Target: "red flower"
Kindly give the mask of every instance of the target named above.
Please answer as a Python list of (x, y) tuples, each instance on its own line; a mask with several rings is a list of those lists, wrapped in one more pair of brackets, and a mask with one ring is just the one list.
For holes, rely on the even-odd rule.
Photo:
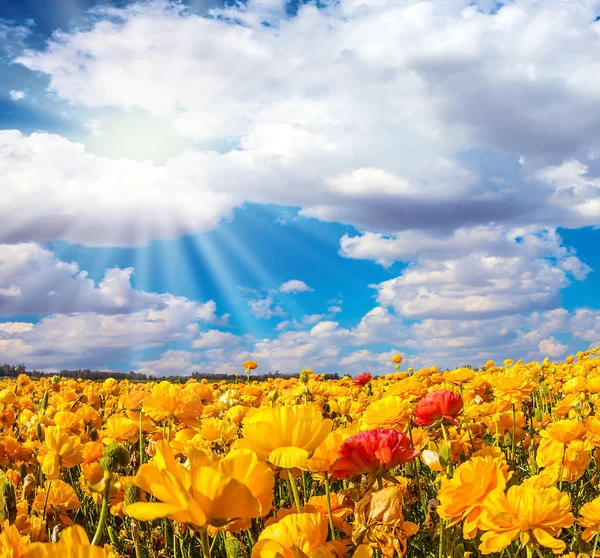
[(358, 386), (363, 386), (370, 382), (372, 378), (372, 376), (369, 372), (365, 372), (353, 378), (354, 384)]
[(332, 474), (337, 478), (345, 478), (354, 476), (364, 473), (375, 473), (383, 469), (389, 470), (414, 458), (419, 452), (413, 449), (409, 437), (395, 430), (389, 429), (375, 429), (361, 432), (345, 440), (339, 452), (339, 456), (332, 466)]
[(450, 391), (442, 389), (430, 392), (418, 403), (414, 413), (414, 423), (419, 426), (430, 426), (440, 419), (446, 419), (453, 424), (456, 418), (463, 408), (463, 401), (461, 396)]

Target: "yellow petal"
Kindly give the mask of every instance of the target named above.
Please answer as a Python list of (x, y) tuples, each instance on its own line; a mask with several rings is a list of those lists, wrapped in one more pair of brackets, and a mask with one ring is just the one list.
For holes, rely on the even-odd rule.
[(297, 467), (300, 468), (305, 467), (310, 454), (308, 451), (298, 447), (280, 447), (270, 452), (268, 459), (272, 464), (278, 467), (289, 469)]
[(138, 502), (127, 506), (125, 509), (126, 514), (140, 521), (148, 521), (169, 516), (181, 511), (183, 510), (179, 505), (151, 502), (153, 503), (142, 502)]

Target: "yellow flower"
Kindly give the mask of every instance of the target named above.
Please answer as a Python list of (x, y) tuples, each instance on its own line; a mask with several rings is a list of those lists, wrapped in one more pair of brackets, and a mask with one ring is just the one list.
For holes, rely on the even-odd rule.
[(330, 432), (322, 444), (318, 446), (311, 458), (306, 463), (304, 467), (307, 470), (313, 472), (321, 472), (328, 471), (332, 464), (337, 460), (339, 450), (344, 440), (353, 434), (349, 429), (339, 429)]
[(38, 461), (41, 465), (42, 471), (48, 479), (57, 479), (60, 471), (60, 467), (71, 468), (83, 462), (82, 452), (83, 448), (80, 439), (76, 436), (69, 435), (67, 431), (58, 426), (50, 426), (45, 429), (45, 444), (41, 447), (37, 457)]
[(125, 442), (136, 443), (139, 437), (139, 423), (123, 416), (112, 416), (106, 422), (103, 433), (104, 435), (102, 440), (104, 444), (108, 445), (112, 443), (121, 443)]
[(66, 526), (74, 524), (68, 514), (71, 511), (79, 509), (80, 503), (76, 493), (70, 485), (60, 480), (47, 480), (43, 488), (39, 488), (32, 506), (35, 511), (41, 516), (46, 512), (46, 516), (50, 517), (53, 516)]
[(254, 415), (246, 417), (243, 424), (243, 436), (259, 449), (268, 452), (268, 460), (277, 467), (286, 468), (303, 467), (313, 451), (325, 440), (332, 427), (332, 420), (324, 419), (319, 408), (312, 405), (300, 405), (259, 409)]
[(576, 419), (567, 419), (557, 421), (551, 424), (543, 431), (540, 434), (542, 438), (551, 438), (563, 444), (566, 444), (574, 440), (578, 440), (583, 438), (586, 432), (584, 424)]
[(491, 492), (498, 490), (503, 491), (512, 474), (508, 472), (508, 466), (502, 461), (490, 456), (484, 457), (474, 457), (459, 466), (451, 479), (443, 477), (441, 488), (438, 494), (438, 498), (441, 504), (437, 510), (441, 518), (449, 520), (451, 526), (464, 519), (463, 534), (466, 539), (471, 539), (476, 536), (480, 517), (483, 507)]
[(260, 517), (269, 513), (272, 502), (274, 479), (272, 472), (266, 463), (260, 462), (254, 452), (247, 450), (233, 450), (223, 459), (212, 462), (204, 452), (190, 449), (187, 467), (175, 460), (172, 450), (165, 440), (156, 445), (156, 455), (152, 462), (141, 466), (134, 480), (135, 484), (155, 497), (159, 502), (139, 502), (126, 507), (126, 513), (142, 522), (164, 516), (181, 523), (188, 523), (200, 528), (208, 524), (215, 526), (223, 526), (236, 519)]
[(600, 497), (599, 497), (583, 505), (580, 510), (580, 518), (577, 520), (578, 524), (585, 528), (582, 537), (585, 541), (590, 541), (593, 537), (597, 535), (600, 530)]
[(498, 399), (506, 401), (512, 404), (520, 404), (533, 390), (535, 386), (534, 380), (531, 374), (524, 370), (517, 373), (511, 372), (489, 377), (494, 386), (494, 391)]
[(513, 486), (509, 488), (506, 494), (501, 490), (493, 491), (484, 504), (483, 512), (479, 522), (480, 528), (486, 532), (482, 535), (480, 549), (483, 555), (501, 551), (518, 537), (522, 545), (527, 546), (532, 536), (539, 545), (549, 548), (556, 554), (564, 552), (566, 543), (556, 538), (563, 528), (569, 528), (574, 522), (569, 496), (553, 486), (546, 488), (537, 483), (525, 481), (522, 485)]
[(194, 425), (198, 425), (197, 417), (201, 416), (203, 406), (201, 400), (194, 393), (192, 388), (188, 386), (183, 389), (176, 385), (166, 381), (162, 381), (152, 389), (150, 395), (143, 400), (143, 411), (156, 422), (160, 423), (164, 421), (175, 419)]
[(222, 437), (226, 442), (230, 442), (234, 439), (238, 429), (236, 425), (228, 421), (226, 421), (216, 418), (206, 418), (202, 420), (201, 429), (201, 433), (205, 440), (212, 442), (220, 441)]
[(59, 543), (36, 543), (32, 544), (22, 558), (109, 558), (109, 552), (103, 548), (98, 546), (92, 546), (85, 531), (81, 526), (76, 525), (66, 529), (62, 534)]
[(475, 373), (472, 369), (466, 368), (461, 368), (451, 371), (445, 372), (443, 378), (444, 381), (449, 383), (459, 385), (463, 383), (468, 382), (475, 378)]
[(3, 524), (0, 534), (0, 558), (22, 558), (27, 550), (29, 541), (28, 537), (24, 537), (20, 535), (19, 531), (15, 525), (9, 525), (8, 519)]
[(327, 543), (328, 527), (328, 520), (326, 516), (318, 513), (306, 513), (302, 514), (289, 514), (276, 523), (270, 525), (263, 530), (252, 552), (252, 558), (336, 558), (338, 554), (333, 545)]
[(397, 396), (390, 395), (372, 403), (364, 410), (360, 419), (360, 426), (361, 430), (370, 430), (379, 428), (392, 429), (402, 432), (406, 431), (413, 410), (408, 400)]
[(562, 472), (562, 480), (572, 483), (577, 481), (585, 472), (591, 460), (590, 452), (593, 445), (587, 440), (582, 439), (586, 432), (584, 424), (577, 420), (565, 419), (553, 423), (540, 433), (541, 439), (536, 458), (538, 466), (547, 468), (547, 474), (559, 480)]

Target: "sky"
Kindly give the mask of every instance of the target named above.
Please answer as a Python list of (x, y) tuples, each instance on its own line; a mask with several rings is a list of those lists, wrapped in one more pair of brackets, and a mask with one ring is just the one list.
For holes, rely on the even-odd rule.
[(244, 360), (257, 360), (259, 372), (390, 373), (392, 354), (404, 355), (403, 367), (481, 365), (490, 359), (559, 360), (600, 343), (600, 3), (591, 1), (333, 0), (249, 0), (245, 2), (177, 1), (7, 0), (0, 4), (0, 360), (46, 371), (87, 368), (165, 376), (203, 372), (242, 373)]

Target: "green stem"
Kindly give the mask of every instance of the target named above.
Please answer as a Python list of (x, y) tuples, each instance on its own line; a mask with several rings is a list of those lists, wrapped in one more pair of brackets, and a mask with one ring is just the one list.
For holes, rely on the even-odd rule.
[(286, 473), (291, 492), (292, 492), (294, 500), (298, 513), (302, 513), (301, 505), (300, 500), (298, 489), (291, 469), (286, 469)]
[(211, 552), (209, 539), (207, 530), (206, 529), (202, 529), (200, 533), (200, 535), (202, 546), (204, 558), (211, 558)]
[(598, 543), (598, 540), (600, 535), (600, 531), (598, 531), (595, 537), (594, 542), (592, 556), (592, 558), (596, 558), (596, 551)]
[(329, 524), (331, 533), (331, 537), (332, 541), (336, 540), (335, 530), (334, 526), (330, 494), (330, 486), (329, 481), (328, 474), (326, 471), (324, 474), (325, 492), (328, 512)]
[(377, 482), (378, 490), (382, 490), (383, 488), (383, 482), (381, 476), (377, 475), (376, 480), (377, 478)]
[(132, 520), (132, 533), (135, 551), (136, 558), (140, 558), (142, 557), (138, 525), (136, 520)]
[(564, 469), (564, 463), (566, 455), (566, 444), (564, 444), (563, 447), (563, 451), (560, 470), (559, 481), (559, 490), (562, 490), (563, 479)]
[(448, 438), (446, 429), (442, 421), (440, 424), (444, 440), (447, 442), (448, 442)]
[(443, 553), (444, 535), (444, 526), (443, 521), (440, 517), (440, 527), (439, 546), (439, 550), (438, 554), (439, 558), (443, 558), (444, 552)]
[[(418, 496), (422, 506), (425, 516), (427, 512), (427, 505), (425, 500), (422, 494), (420, 482), (420, 460), (418, 456), (415, 460), (416, 487)], [(412, 424), (413, 423), (409, 422), (408, 430), (409, 436), (411, 443), (411, 445), (414, 449), (414, 443), (412, 433)]]
[(516, 426), (516, 410), (514, 402), (512, 405), (512, 416), (513, 420), (512, 427), (511, 452), (511, 461), (513, 461), (514, 463), (515, 457), (515, 448)]
[(144, 462), (144, 449), (143, 426), (142, 411), (140, 408), (139, 417), (139, 450), (140, 456), (139, 463), (140, 467)]
[(112, 474), (110, 471), (106, 471), (104, 477), (105, 483), (102, 506), (97, 528), (91, 544), (100, 546), (100, 540), (108, 517), (110, 494), (110, 490), (112, 482)]
[(52, 481), (49, 481), (45, 496), (44, 502), (43, 513), (43, 519), (44, 523), (46, 521), (47, 505), (48, 500), (50, 491), (52, 485)]

